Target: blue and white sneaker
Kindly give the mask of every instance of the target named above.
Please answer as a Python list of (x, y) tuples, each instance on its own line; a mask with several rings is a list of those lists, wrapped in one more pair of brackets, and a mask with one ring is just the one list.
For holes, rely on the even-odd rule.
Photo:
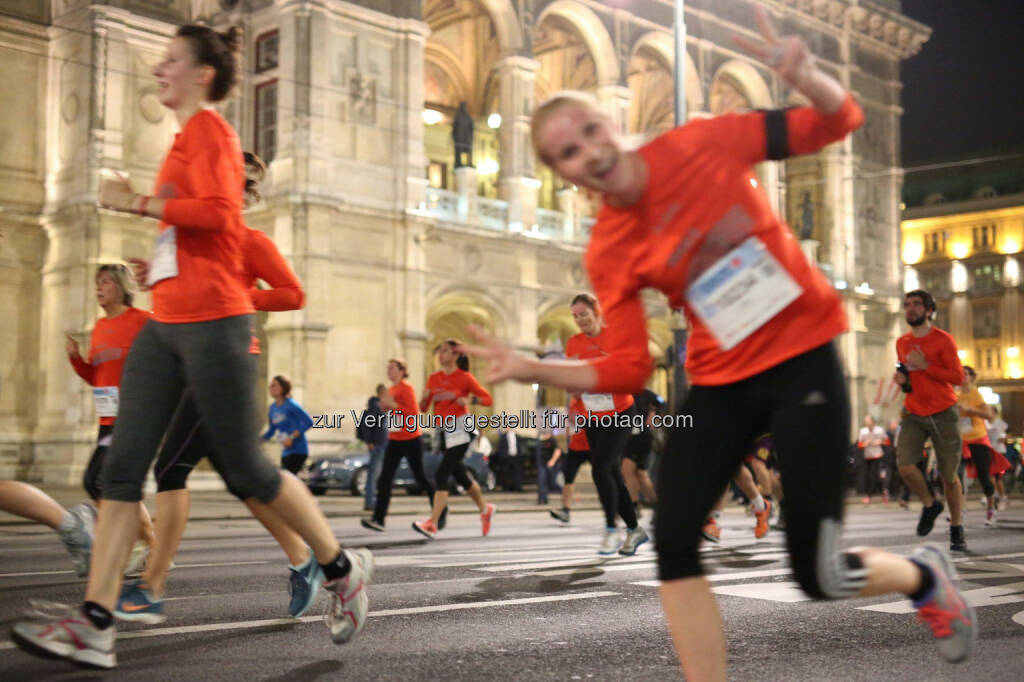
[(289, 590), (290, 597), (289, 616), (297, 618), (305, 615), (314, 603), (319, 589), (323, 585), (325, 577), (321, 568), (311, 551), (309, 558), (298, 567), (289, 566), (290, 575)]
[(622, 546), (622, 542), (619, 536), (619, 532), (617, 528), (606, 528), (598, 553), (600, 556), (607, 556), (617, 554)]
[(125, 583), (115, 609), (114, 615), (120, 620), (153, 624), (161, 623), (166, 619), (163, 600), (155, 598), (142, 581), (136, 580)]

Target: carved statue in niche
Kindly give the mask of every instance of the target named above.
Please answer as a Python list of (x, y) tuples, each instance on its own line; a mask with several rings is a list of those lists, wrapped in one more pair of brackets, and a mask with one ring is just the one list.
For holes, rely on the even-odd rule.
[(472, 152), (473, 148), (474, 126), (473, 121), (466, 108), (466, 101), (461, 101), (454, 117), (451, 133), (455, 152), (454, 168), (473, 166)]
[(814, 230), (814, 217), (815, 205), (811, 198), (810, 191), (805, 191), (801, 202), (799, 206), (801, 213), (799, 236), (799, 240), (807, 240), (813, 238)]
[(349, 79), (350, 109), (354, 121), (358, 123), (372, 125), (376, 123), (376, 101), (377, 79), (373, 76), (369, 77), (363, 76), (360, 72), (353, 69), (350, 73)]

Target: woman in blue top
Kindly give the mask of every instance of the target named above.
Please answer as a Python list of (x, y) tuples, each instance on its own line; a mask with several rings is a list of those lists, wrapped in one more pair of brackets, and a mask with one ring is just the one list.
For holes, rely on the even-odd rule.
[(268, 412), (269, 429), (261, 436), (266, 441), (275, 436), (283, 445), (281, 468), (296, 474), (300, 472), (308, 456), (308, 445), (304, 434), (313, 424), (312, 419), (298, 403), (290, 397), (291, 391), (291, 383), (281, 375), (274, 377), (269, 386), (270, 395), (276, 401), (270, 405)]

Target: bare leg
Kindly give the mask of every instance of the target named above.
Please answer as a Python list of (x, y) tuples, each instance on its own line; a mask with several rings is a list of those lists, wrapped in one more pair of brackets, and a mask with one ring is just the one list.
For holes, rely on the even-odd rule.
[(301, 566), (310, 556), (309, 550), (302, 538), (287, 525), (280, 515), (271, 508), (251, 499), (245, 502), (252, 514), (267, 530), (278, 543), (286, 555), (290, 564), (294, 566)]
[(187, 489), (159, 492), (156, 497), (157, 520), (156, 525), (156, 542), (153, 546), (142, 577), (155, 597), (160, 598), (164, 592), (169, 566), (175, 555), (186, 527), (190, 506), (190, 495)]
[(762, 494), (766, 496), (773, 495), (771, 475), (765, 463), (759, 459), (755, 457), (751, 464), (757, 484)]
[(931, 493), (923, 475), (916, 465), (899, 465), (899, 472), (903, 480), (911, 491), (918, 496), (924, 506), (928, 507), (934, 504), (935, 499)]
[(657, 497), (653, 484), (647, 471), (642, 469), (637, 469), (637, 478), (640, 490), (646, 500), (652, 505), (656, 503)]
[(671, 636), (686, 679), (691, 682), (726, 682), (726, 650), (722, 619), (709, 583), (702, 575), (687, 578), (665, 581), (660, 588), (661, 600)]
[(44, 524), (54, 530), (58, 529), (65, 513), (64, 509), (48, 495), (34, 486), (22, 482), (12, 481), (0, 481), (0, 509), (7, 512)]
[(623, 456), (621, 468), (624, 482), (632, 500), (637, 500), (640, 489), (640, 485), (637, 476), (638, 469), (635, 462)]
[(912, 594), (919, 589), (921, 582), (921, 572), (917, 565), (907, 559), (876, 548), (866, 548), (853, 550), (861, 559), (864, 565), (868, 570), (868, 578), (867, 583), (857, 595), (861, 597), (872, 596), (894, 593)]
[(290, 528), (303, 538), (313, 551), (319, 563), (326, 564), (337, 559), (341, 548), (322, 512), (306, 486), (299, 481), (294, 475), (286, 471), (281, 471), (281, 486), (277, 495), (268, 506), (272, 508)]
[(139, 534), (140, 515), (137, 502), (125, 502), (110, 500), (104, 500), (99, 510), (91, 558), (91, 566), (85, 600), (95, 602), (113, 613), (120, 590), (123, 570), (130, 554), (132, 544)]
[(434, 495), (431, 519), (435, 525), (438, 523), (448, 502), (449, 493), (448, 490), (436, 490)]
[(486, 502), (479, 484), (474, 481), (467, 491), (468, 494), (478, 507), (479, 510), (482, 514), (486, 509)]
[(156, 536), (153, 522), (147, 509), (144, 503), (139, 501), (139, 510), (140, 526), (139, 539), (149, 546), (152, 550), (156, 541)]
[(760, 494), (760, 492), (757, 487), (750, 472), (745, 466), (741, 465), (733, 479), (736, 484), (752, 503)]
[(567, 483), (563, 485), (562, 496), (563, 507), (566, 509), (571, 509), (574, 493), (575, 483)]
[(949, 508), (951, 520), (951, 525), (962, 525), (963, 494), (959, 477), (955, 475), (951, 482), (943, 481), (943, 486)]

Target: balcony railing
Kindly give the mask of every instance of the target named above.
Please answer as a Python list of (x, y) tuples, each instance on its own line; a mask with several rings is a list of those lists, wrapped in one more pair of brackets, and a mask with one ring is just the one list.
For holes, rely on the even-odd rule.
[(456, 192), (430, 187), (426, 192), (426, 199), (421, 208), (424, 212), (441, 220), (471, 225), (499, 232), (520, 232), (531, 237), (578, 244), (586, 243), (595, 220), (591, 218), (577, 218), (574, 223), (563, 213), (540, 208), (536, 209), (536, 223), (528, 226), (510, 226), (508, 201), (477, 196), (475, 215), (469, 210), (468, 199)]

